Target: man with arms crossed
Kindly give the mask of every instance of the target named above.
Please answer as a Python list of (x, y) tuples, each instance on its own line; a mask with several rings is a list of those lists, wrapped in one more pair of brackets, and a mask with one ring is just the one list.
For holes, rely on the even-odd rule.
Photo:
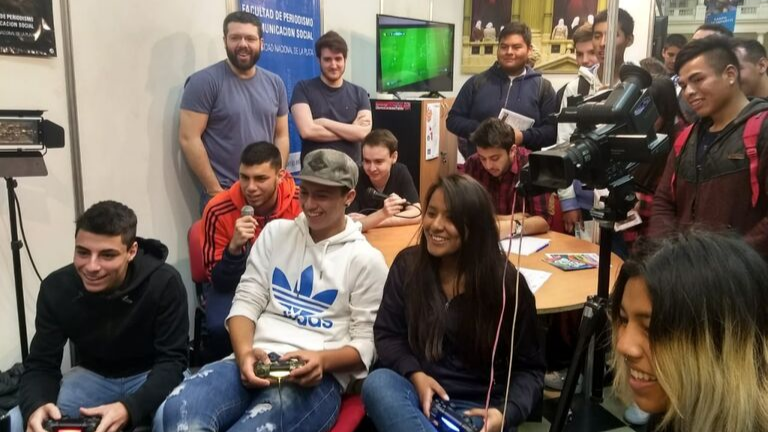
[[(290, 174), (282, 168), (281, 154), (273, 144), (266, 142), (258, 142), (247, 146), (240, 157), (239, 180), (226, 191), (219, 193), (207, 204), (203, 216), (203, 258), (211, 283), (204, 285), (206, 304), (206, 321), (208, 333), (205, 356), (218, 359), (230, 354), (232, 351), (225, 323), (237, 285), (245, 269), (248, 251), (267, 223), (277, 219), (294, 219), (301, 211), (298, 201), (298, 190)], [(252, 214), (243, 214), (244, 206), (250, 206)]]
[(261, 21), (256, 16), (246, 12), (238, 11), (230, 14), (225, 18), (223, 26), (227, 60), (221, 61), (193, 74), (186, 82), (181, 104), (179, 130), (179, 141), (186, 159), (202, 186), (201, 201), (201, 211), (210, 198), (227, 189), (237, 180), (238, 156), (247, 144), (260, 141), (273, 142), (281, 152), (283, 167), (287, 161), (289, 149), (287, 96), (284, 84), (276, 74), (256, 66), (263, 47), (263, 33)]
[[(227, 322), (235, 355), (204, 367), (195, 375), (185, 380), (165, 401), (163, 430), (196, 432), (204, 430), (225, 431), (288, 430), (316, 431), (327, 430), (336, 420), (343, 391), (352, 379), (364, 378), (375, 357), (373, 326), (388, 271), (383, 256), (366, 241), (357, 224), (344, 215), (345, 209), (353, 200), (358, 176), (357, 165), (346, 154), (330, 149), (320, 149), (307, 155), (301, 173), (300, 201), (303, 211), (295, 220), (276, 220), (268, 224), (256, 241), (248, 258), (246, 268), (238, 286)], [(259, 362), (268, 363), (278, 358), (303, 360), (305, 364), (291, 371), (279, 387), (276, 382), (255, 376), (254, 366)]]
[[(35, 324), (36, 330), (24, 368), (20, 389), (20, 408), (27, 425), (27, 432), (44, 432), (43, 425), (46, 420), (66, 417), (97, 416), (102, 418), (96, 432), (112, 432), (149, 423), (155, 411), (167, 395), (182, 379), (187, 364), (188, 326), (187, 294), (178, 272), (164, 261), (169, 251), (160, 241), (136, 237), (137, 218), (134, 212), (123, 204), (104, 200), (92, 206), (76, 220), (74, 262), (49, 275), (42, 283), (38, 298)], [(67, 340), (74, 344), (79, 364), (61, 377), (61, 367), (63, 350)], [(14, 424), (13, 430), (22, 430)]]
[(302, 139), (301, 161), (309, 152), (322, 148), (331, 148), (349, 155), (354, 161), (359, 162), (361, 158), (360, 142), (371, 130), (371, 109), (368, 94), (364, 89), (343, 79), (348, 51), (347, 43), (337, 32), (329, 31), (320, 37), (315, 44), (315, 52), (320, 65), (321, 75), (315, 78), (301, 81), (295, 86), (291, 100), (291, 111)]

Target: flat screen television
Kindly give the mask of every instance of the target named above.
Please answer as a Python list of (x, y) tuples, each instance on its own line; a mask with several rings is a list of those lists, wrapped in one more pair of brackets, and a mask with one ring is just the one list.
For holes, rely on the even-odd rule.
[(453, 24), (377, 14), (377, 91), (381, 93), (401, 91), (425, 91), (430, 92), (453, 91), (454, 28)]

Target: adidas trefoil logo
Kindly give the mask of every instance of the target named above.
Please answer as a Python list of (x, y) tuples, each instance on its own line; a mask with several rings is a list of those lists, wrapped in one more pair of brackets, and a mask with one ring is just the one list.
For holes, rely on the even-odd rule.
[(313, 295), (314, 270), (311, 265), (302, 271), (299, 281), (292, 287), (284, 273), (277, 267), (273, 270), (272, 283), (273, 294), (280, 305), (284, 308), (283, 315), (288, 318), (295, 320), (299, 325), (327, 329), (333, 327), (333, 321), (318, 317), (333, 304), (338, 294), (338, 289), (330, 289)]

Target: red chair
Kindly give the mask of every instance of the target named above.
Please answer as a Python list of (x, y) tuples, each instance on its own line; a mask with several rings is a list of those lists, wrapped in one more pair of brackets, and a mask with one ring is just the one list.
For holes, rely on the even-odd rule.
[(353, 393), (349, 395), (343, 395), (338, 419), (330, 432), (353, 432), (361, 422), (365, 416), (365, 412), (361, 396)]
[(197, 301), (194, 318), (193, 348), (193, 357), (191, 361), (192, 366), (202, 366), (202, 359), (201, 354), (202, 324), (205, 314), (202, 284), (209, 281), (204, 264), (202, 246), (202, 220), (196, 220), (190, 227), (187, 234), (188, 248), (191, 278), (195, 285), (195, 289)]

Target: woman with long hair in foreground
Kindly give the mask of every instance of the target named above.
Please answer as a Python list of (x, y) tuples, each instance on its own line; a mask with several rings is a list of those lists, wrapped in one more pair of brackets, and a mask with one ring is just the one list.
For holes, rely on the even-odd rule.
[(653, 244), (639, 245), (635, 255), (622, 266), (612, 297), (612, 307), (615, 383), (618, 394), (632, 399), (643, 410), (653, 415), (648, 431), (683, 432), (717, 431), (768, 432), (768, 264), (742, 240), (721, 234), (694, 231), (669, 238)]

